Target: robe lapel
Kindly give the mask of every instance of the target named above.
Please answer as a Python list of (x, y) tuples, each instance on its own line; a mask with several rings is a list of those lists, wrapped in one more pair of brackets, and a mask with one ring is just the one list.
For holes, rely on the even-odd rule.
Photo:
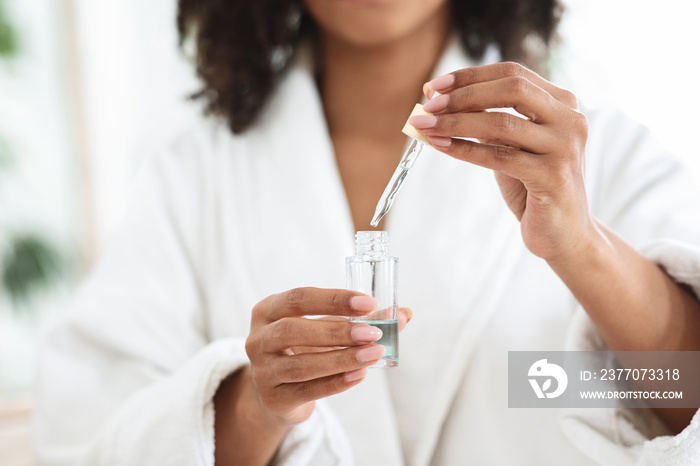
[(344, 287), (344, 258), (351, 250), (354, 232), (348, 206), (335, 162), (320, 101), (312, 76), (308, 54), (302, 49), (296, 63), (282, 82), (260, 119), (261, 123), (246, 134), (246, 155), (252, 162), (246, 172), (253, 195), (250, 200), (251, 212), (249, 224), (245, 226), (248, 232), (254, 274), (261, 296), (299, 286)]

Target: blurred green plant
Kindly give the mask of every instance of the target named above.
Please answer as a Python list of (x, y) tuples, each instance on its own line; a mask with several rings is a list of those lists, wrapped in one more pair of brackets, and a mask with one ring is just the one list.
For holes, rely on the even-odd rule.
[[(47, 287), (60, 277), (65, 268), (65, 261), (54, 247), (39, 235), (31, 232), (9, 234), (0, 245), (0, 257), (2, 261), (0, 268), (0, 289), (7, 294), (15, 309), (19, 309), (28, 305), (32, 297), (39, 291)], [(17, 36), (6, 13), (2, 0), (0, 0), (0, 59), (8, 61), (15, 57), (18, 53)], [(0, 174), (9, 172), (14, 165), (15, 160), (10, 153), (7, 143), (0, 137)], [(0, 225), (0, 231), (7, 231), (6, 225)]]
[(59, 276), (62, 269), (62, 261), (57, 251), (43, 239), (32, 233), (25, 233), (11, 238), (3, 253), (2, 286), (7, 293), (15, 308), (20, 308), (28, 303), (33, 295), (51, 283)]
[(0, 0), (0, 57), (7, 58), (15, 56), (18, 49), (16, 35), (7, 15), (6, 16), (4, 5), (2, 0)]

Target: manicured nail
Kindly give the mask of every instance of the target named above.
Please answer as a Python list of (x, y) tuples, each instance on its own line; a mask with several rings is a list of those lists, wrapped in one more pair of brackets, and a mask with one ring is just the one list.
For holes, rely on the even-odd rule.
[(380, 359), (384, 354), (386, 350), (384, 346), (380, 345), (372, 345), (358, 351), (356, 355), (358, 362), (364, 363)]
[(409, 308), (401, 308), (399, 312), (400, 321), (403, 325), (407, 324), (411, 320), (413, 316), (413, 311)]
[(444, 148), (450, 146), (452, 142), (452, 139), (448, 137), (436, 136), (427, 136), (427, 138), (429, 142), (432, 146)]
[(419, 129), (427, 129), (431, 128), (435, 126), (437, 122), (437, 117), (433, 115), (415, 115), (410, 117), (408, 121), (414, 128)]
[(344, 380), (347, 382), (352, 382), (360, 379), (366, 376), (367, 370), (367, 368), (362, 367), (364, 368), (362, 368), (347, 372), (344, 375)]
[(367, 312), (375, 310), (379, 304), (378, 300), (372, 297), (368, 296), (353, 296), (350, 301), (350, 307), (355, 311), (363, 312)]
[(382, 332), (379, 328), (371, 326), (364, 324), (358, 324), (353, 327), (351, 331), (351, 335), (354, 340), (359, 341), (366, 342), (370, 342), (378, 340), (382, 337)]
[(430, 88), (438, 92), (444, 90), (448, 89), (449, 87), (453, 85), (455, 79), (453, 74), (448, 74), (436, 78), (432, 80), (428, 83)]
[(426, 112), (433, 113), (439, 112), (445, 109), (449, 102), (449, 94), (442, 94), (433, 98), (426, 103), (423, 108)]

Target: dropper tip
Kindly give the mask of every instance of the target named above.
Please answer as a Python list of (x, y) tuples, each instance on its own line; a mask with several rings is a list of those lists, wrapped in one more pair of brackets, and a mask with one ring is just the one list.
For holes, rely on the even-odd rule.
[(374, 215), (370, 223), (371, 226), (376, 228), (383, 217), (385, 216), (389, 209), (390, 205), (387, 205), (386, 200), (381, 200), (377, 207)]

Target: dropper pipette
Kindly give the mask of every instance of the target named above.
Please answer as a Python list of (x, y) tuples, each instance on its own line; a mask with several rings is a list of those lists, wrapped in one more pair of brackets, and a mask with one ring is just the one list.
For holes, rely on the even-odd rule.
[(373, 227), (377, 227), (380, 221), (388, 212), (393, 204), (394, 200), (410, 170), (424, 146), (423, 142), (412, 138), (411, 142), (407, 150), (404, 154), (398, 166), (393, 174), (378, 203), (372, 220), (369, 224)]
[[(372, 220), (369, 224), (373, 227), (377, 227), (380, 221), (389, 211), (398, 193), (408, 174), (410, 169), (414, 164), (425, 144), (426, 138), (417, 131), (407, 122), (402, 131), (407, 135), (411, 137), (411, 141), (398, 166), (393, 174), (378, 203)], [(417, 115), (425, 115), (430, 113), (425, 112), (420, 104), (416, 104), (410, 116)]]

